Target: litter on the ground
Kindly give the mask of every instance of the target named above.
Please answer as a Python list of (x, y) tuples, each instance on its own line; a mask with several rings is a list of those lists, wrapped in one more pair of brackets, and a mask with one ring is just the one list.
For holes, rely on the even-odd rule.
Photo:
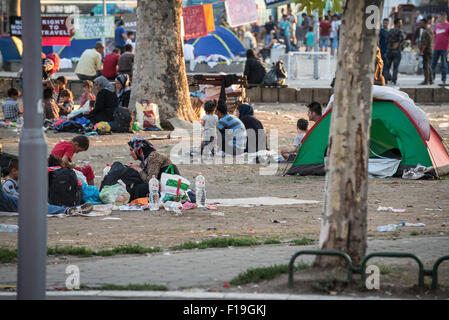
[(426, 225), (423, 223), (411, 223), (403, 222), (402, 221), (401, 226), (414, 227), (412, 226), (417, 227), (423, 227)]
[(403, 208), (397, 209), (396, 209), (392, 207), (385, 207), (379, 206), (377, 209), (377, 211), (388, 211), (397, 213), (401, 213), (406, 212), (406, 209), (401, 209)]
[(121, 220), (121, 218), (113, 217), (106, 217), (101, 220)]
[(142, 206), (138, 205), (121, 205), (123, 206), (119, 206), (119, 210), (122, 211), (142, 211), (144, 210)]
[(222, 212), (211, 212), (211, 214), (209, 215), (214, 216), (224, 216), (224, 213)]

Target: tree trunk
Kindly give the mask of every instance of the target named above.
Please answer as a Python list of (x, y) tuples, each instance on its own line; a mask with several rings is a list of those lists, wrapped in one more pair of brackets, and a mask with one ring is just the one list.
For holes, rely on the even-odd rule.
[(158, 105), (162, 127), (173, 128), (167, 120), (174, 117), (190, 122), (195, 121), (196, 117), (191, 106), (189, 90), (185, 68), (183, 48), (183, 42), (181, 38), (181, 28), (182, 0), (138, 0), (137, 17), (136, 47), (130, 108), (135, 110), (135, 103), (145, 99)]
[[(320, 242), (320, 249), (345, 251), (350, 256), (354, 264), (359, 264), (366, 251), (368, 175), (367, 171), (369, 152), (369, 138), (371, 122), (372, 92), (374, 73), (374, 66), (380, 15), (374, 28), (368, 28), (366, 23), (370, 16), (364, 10), (371, 5), (376, 6), (382, 13), (382, 0), (346, 0), (340, 33), (342, 38), (339, 47), (337, 71), (336, 75), (334, 109), (332, 113), (329, 139), (327, 171), (325, 189), (325, 201), (321, 227)], [(316, 265), (323, 267), (345, 264), (341, 258), (325, 257), (317, 257)]]

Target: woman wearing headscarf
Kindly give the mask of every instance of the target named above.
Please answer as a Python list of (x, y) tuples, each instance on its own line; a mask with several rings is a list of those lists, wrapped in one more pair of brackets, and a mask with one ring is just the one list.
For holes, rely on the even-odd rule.
[(85, 117), (95, 123), (103, 121), (107, 122), (111, 122), (114, 120), (113, 115), (114, 110), (118, 105), (118, 101), (117, 96), (114, 91), (114, 87), (113, 86), (108, 79), (103, 76), (99, 76), (94, 80), (95, 86), (98, 92), (97, 94), (94, 108), (89, 112), (85, 112)]
[(248, 140), (246, 146), (245, 152), (252, 153), (262, 150), (266, 150), (266, 134), (264, 128), (262, 124), (259, 120), (254, 117), (254, 111), (252, 107), (248, 104), (241, 104), (236, 110), (236, 115), (242, 122), (245, 126)]
[(117, 90), (118, 106), (121, 107), (128, 108), (130, 97), (131, 92), (129, 76), (128, 74), (120, 74), (116, 77), (115, 81), (116, 89)]
[(148, 183), (153, 175), (159, 180), (163, 172), (165, 172), (170, 165), (172, 165), (174, 169), (174, 174), (180, 174), (176, 166), (171, 161), (168, 156), (157, 152), (155, 148), (151, 143), (144, 139), (137, 136), (128, 142), (131, 157), (135, 160), (139, 160), (141, 165), (135, 165), (131, 166), (134, 170), (138, 171), (142, 179), (148, 187)]
[(261, 84), (265, 76), (266, 72), (264, 65), (260, 58), (257, 57), (255, 52), (253, 49), (249, 49), (246, 54), (246, 58), (247, 58), (245, 65), (244, 74), (247, 78), (248, 85), (249, 84)]

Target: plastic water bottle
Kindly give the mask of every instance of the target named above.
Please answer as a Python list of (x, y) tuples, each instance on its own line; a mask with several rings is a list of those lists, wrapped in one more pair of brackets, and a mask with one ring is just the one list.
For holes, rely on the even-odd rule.
[(416, 227), (423, 227), (426, 225), (423, 223), (411, 223), (403, 222), (402, 221), (401, 226)]
[(104, 178), (109, 172), (111, 168), (111, 165), (110, 164), (106, 164), (106, 166), (103, 170), (103, 174), (102, 179), (104, 179)]
[(395, 224), (388, 224), (390, 225), (380, 226), (377, 228), (377, 231), (382, 232), (389, 232), (397, 230), (399, 226)]
[(205, 179), (202, 175), (198, 175), (196, 178), (195, 183), (196, 181), (195, 187), (196, 185), (196, 203), (198, 207), (205, 207), (206, 203), (206, 196), (205, 183)]
[(19, 229), (20, 228), (16, 225), (4, 224), (0, 224), (0, 232), (4, 232), (17, 233)]
[(182, 213), (182, 203), (178, 202), (170, 201), (168, 201), (164, 203), (164, 209), (167, 211), (173, 211), (177, 214), (175, 215), (181, 215)]
[(154, 174), (149, 182), (149, 199), (150, 209), (151, 211), (155, 211), (159, 210), (159, 182), (156, 178)]

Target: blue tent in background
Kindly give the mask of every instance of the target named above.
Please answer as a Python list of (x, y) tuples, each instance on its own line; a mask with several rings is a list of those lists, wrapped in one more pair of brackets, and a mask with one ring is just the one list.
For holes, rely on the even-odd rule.
[(220, 26), (216, 26), (215, 30), (207, 36), (202, 37), (186, 41), (194, 46), (194, 52), (195, 56), (202, 56), (214, 54), (219, 54), (227, 57), (232, 59), (236, 56), (246, 56), (246, 50), (239, 38), (230, 30), (224, 27)]
[(246, 50), (243, 44), (240, 40), (232, 31), (227, 28), (220, 26), (216, 26), (215, 30), (213, 33), (220, 37), (227, 45), (231, 51), (234, 55), (242, 56), (246, 56)]
[(227, 44), (218, 36), (213, 34), (207, 36), (198, 38), (193, 42), (194, 52), (195, 57), (200, 56), (205, 56), (215, 54), (221, 55), (233, 60), (234, 56)]
[(43, 46), (42, 51), (47, 55), (51, 53), (57, 53), (61, 59), (64, 58), (70, 59), (74, 57), (78, 57), (79, 58), (86, 49), (92, 49), (98, 41), (101, 41), (101, 39), (85, 39), (81, 40), (71, 39), (71, 46)]

